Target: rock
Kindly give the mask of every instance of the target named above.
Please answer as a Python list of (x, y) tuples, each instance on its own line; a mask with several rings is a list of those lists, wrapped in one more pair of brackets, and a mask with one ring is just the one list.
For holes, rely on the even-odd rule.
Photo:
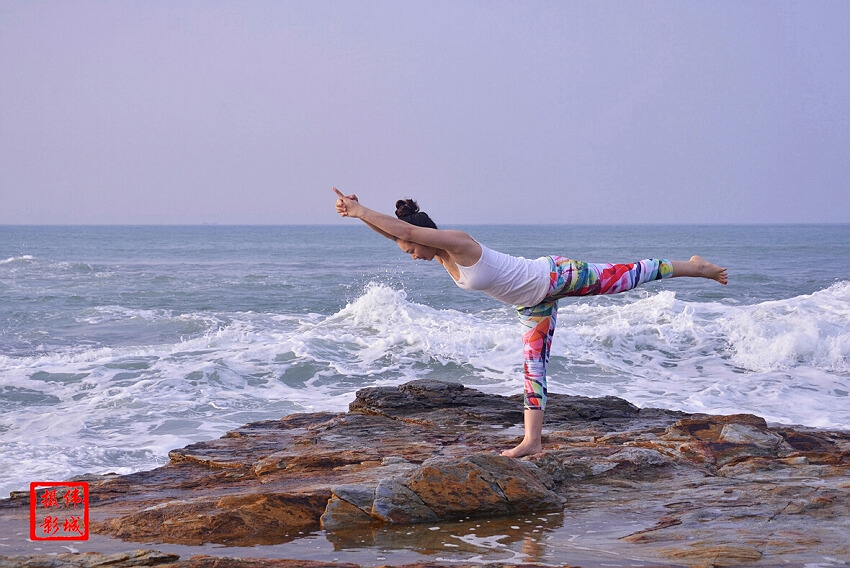
[(763, 554), (755, 547), (733, 543), (724, 543), (718, 544), (702, 542), (690, 544), (686, 547), (673, 549), (665, 551), (665, 555), (675, 560), (686, 560), (690, 564), (694, 564), (698, 566), (717, 567), (736, 567), (748, 565), (756, 562), (762, 558)]
[(764, 431), (768, 428), (764, 419), (753, 415), (742, 414), (740, 415), (715, 416), (681, 419), (667, 429), (665, 436), (668, 439), (688, 440), (695, 439), (702, 441), (718, 441), (724, 428), (729, 424), (735, 424), (741, 426), (749, 426), (752, 430)]
[(536, 511), (549, 511), (563, 507), (563, 500), (540, 481), (544, 472), (536, 473), (537, 467), (532, 464), (525, 465), (514, 459), (490, 453), (481, 453), (458, 459), (433, 458), (424, 462), (421, 467), (411, 473), (403, 483), (411, 490), (434, 512), (437, 519), (453, 519), (471, 516), (497, 516)]
[(236, 557), (222, 557), (197, 555), (188, 559), (163, 568), (360, 568), (357, 564), (325, 562), (305, 560), (275, 559), (248, 559)]
[(9, 558), (0, 557), (0, 568), (124, 568), (171, 565), (179, 559), (179, 555), (163, 553), (155, 550), (135, 550), (137, 551), (111, 554), (87, 553), (80, 554), (62, 553), (53, 555), (43, 554)]
[(321, 517), (331, 496), (330, 491), (281, 493), (269, 493), (259, 491), (224, 496), (219, 499), (200, 499), (167, 501), (131, 514), (115, 517), (98, 526), (101, 532), (130, 540), (159, 540), (181, 544), (202, 544), (208, 542), (238, 546), (242, 545), (273, 544), (282, 541), (281, 535), (312, 530), (319, 527)]
[(300, 560), (272, 559), (249, 559), (196, 555), (187, 560), (179, 560), (179, 555), (163, 553), (155, 550), (138, 550), (136, 551), (112, 554), (90, 553), (75, 554), (71, 553), (27, 555), (12, 558), (0, 557), (0, 568), (128, 568), (143, 567), (180, 568), (360, 568), (355, 564), (332, 563)]
[(765, 428), (758, 428), (744, 424), (729, 423), (723, 426), (718, 439), (720, 442), (724, 442), (736, 444), (749, 444), (763, 447), (774, 450), (778, 449), (783, 442), (783, 438), (779, 435), (769, 431)]
[(727, 416), (682, 419), (671, 425), (660, 439), (659, 443), (676, 442), (667, 446), (668, 451), (680, 455), (683, 459), (697, 463), (713, 465), (720, 467), (752, 458), (765, 457), (777, 458), (789, 455), (794, 449), (779, 432), (771, 431), (762, 418), (750, 415), (733, 415)]
[(334, 497), (349, 503), (363, 512), (369, 515), (372, 510), (376, 496), (376, 487), (371, 485), (363, 484), (352, 484), (348, 485), (338, 486), (333, 489), (333, 493)]
[(439, 519), (436, 513), (413, 491), (404, 485), (399, 479), (384, 479), (379, 481), (375, 491), (375, 498), (370, 515), (374, 518), (384, 522), (396, 524), (406, 524), (432, 522)]
[[(636, 407), (614, 396), (596, 399), (550, 394), (546, 417), (543, 453), (518, 460), (504, 457), (493, 451), (513, 446), (522, 435), (522, 397), (502, 397), (435, 380), (418, 380), (401, 386), (361, 389), (347, 413), (298, 414), (246, 425), (219, 438), (172, 451), (167, 466), (126, 476), (90, 476), (91, 534), (116, 537), (132, 542), (159, 542), (193, 546), (209, 543), (257, 547), (289, 542), (322, 527), (329, 541), (354, 548), (364, 541), (382, 547), (432, 542), (442, 558), (449, 552), (429, 529), (431, 523), (558, 512), (566, 534), (573, 534), (570, 523), (607, 526), (607, 540), (582, 545), (650, 565), (676, 563), (691, 566), (767, 565), (819, 563), (824, 557), (850, 560), (850, 433), (770, 425), (753, 415), (711, 416)], [(149, 550), (107, 558), (111, 555), (31, 555), (0, 559), (1, 566), (125, 566), (164, 564), (178, 566), (331, 566), (303, 561), (227, 559), (202, 556), (178, 560)], [(28, 495), (23, 491), (0, 503), (0, 525), (27, 534)], [(494, 531), (490, 537), (526, 539), (511, 525)], [(456, 539), (470, 555), (477, 554), (475, 545)]]
[[(350, 526), (358, 522), (365, 523), (381, 522), (409, 524), (474, 516), (503, 515), (533, 511), (547, 511), (560, 508), (563, 503), (561, 498), (545, 485), (546, 474), (533, 465), (490, 453), (484, 453), (462, 458), (431, 458), (405, 475), (381, 480), (374, 486), (359, 484), (338, 486), (332, 490), (333, 496), (321, 518), (322, 527), (327, 529)], [(549, 479), (550, 487), (555, 484)]]
[(372, 499), (369, 510), (365, 511), (335, 494), (333, 494), (326, 506), (325, 510), (320, 518), (321, 528), (330, 530), (349, 527), (373, 522), (374, 518), (371, 515), (371, 505), (374, 501), (374, 488), (370, 493)]

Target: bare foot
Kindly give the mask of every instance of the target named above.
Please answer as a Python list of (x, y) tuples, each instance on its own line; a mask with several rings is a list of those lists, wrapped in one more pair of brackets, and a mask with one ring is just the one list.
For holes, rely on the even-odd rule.
[(707, 261), (699, 256), (695, 255), (690, 258), (690, 262), (694, 263), (701, 276), (715, 280), (724, 285), (728, 283), (727, 269)]
[(524, 441), (512, 449), (501, 452), (502, 456), (517, 458), (535, 454), (542, 452), (542, 444), (539, 442), (534, 443)]

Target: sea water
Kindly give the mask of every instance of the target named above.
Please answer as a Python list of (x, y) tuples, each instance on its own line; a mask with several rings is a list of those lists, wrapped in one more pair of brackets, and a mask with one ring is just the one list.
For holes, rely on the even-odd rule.
[[(521, 328), (513, 309), (482, 294), (460, 290), (436, 262), (413, 261), (390, 242), (354, 221), (346, 225), (269, 227), (165, 226), (127, 227), (0, 227), (0, 494), (27, 489), (30, 481), (60, 480), (84, 473), (129, 473), (165, 464), (168, 450), (217, 437), (246, 423), (298, 412), (345, 411), (360, 387), (396, 385), (424, 376), (456, 382), (490, 393), (509, 394), (522, 392)], [(617, 395), (636, 404), (694, 412), (758, 414), (773, 422), (850, 430), (850, 226), (509, 226), (462, 226), (490, 248), (532, 258), (552, 253), (593, 262), (626, 262), (649, 257), (685, 259), (696, 253), (729, 268), (729, 286), (702, 279), (664, 279), (620, 295), (561, 300), (550, 365), (549, 392), (590, 396)]]

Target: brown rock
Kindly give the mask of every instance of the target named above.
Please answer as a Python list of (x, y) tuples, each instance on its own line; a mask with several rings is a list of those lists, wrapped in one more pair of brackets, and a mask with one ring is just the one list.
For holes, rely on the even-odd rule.
[(563, 501), (540, 481), (544, 472), (535, 472), (539, 469), (532, 464), (524, 465), (519, 461), (499, 455), (490, 453), (473, 455), (466, 458), (448, 460), (441, 458), (434, 458), (425, 462), (405, 480), (404, 485), (411, 490), (441, 519), (461, 518), (469, 515), (484, 516), (507, 515), (532, 511), (549, 511), (563, 507)]
[(229, 495), (216, 500), (197, 498), (191, 501), (169, 501), (131, 514), (113, 518), (96, 527), (99, 531), (129, 540), (158, 540), (180, 544), (202, 544), (206, 542), (235, 545), (273, 544), (290, 540), (289, 534), (319, 528), (319, 520), (327, 505), (330, 495), (329, 491), (316, 493), (268, 493), (258, 492)]
[(179, 560), (179, 555), (163, 553), (155, 550), (135, 550), (137, 551), (111, 554), (89, 553), (78, 554), (74, 553), (44, 554), (21, 556), (12, 558), (0, 557), (0, 568), (130, 568), (159, 566), (163, 568), (360, 568), (355, 564), (332, 563), (303, 560), (271, 559), (250, 559), (196, 555), (187, 560)]
[(757, 416), (745, 414), (738, 415), (714, 416), (682, 419), (669, 427), (665, 437), (669, 439), (676, 439), (687, 440), (694, 439), (704, 441), (719, 441), (724, 427), (729, 424), (744, 425), (759, 431), (767, 430), (767, 425), (764, 419)]
[(158, 566), (171, 565), (179, 559), (179, 555), (163, 553), (155, 550), (135, 550), (137, 551), (110, 554), (88, 553), (79, 554), (63, 553), (52, 555), (45, 554), (22, 556), (12, 558), (0, 557), (0, 568), (114, 568), (127, 568), (147, 566)]
[(370, 515), (374, 518), (384, 522), (398, 524), (405, 524), (431, 522), (439, 519), (436, 513), (413, 491), (404, 485), (399, 479), (384, 479), (379, 481), (375, 491), (375, 498)]
[[(360, 524), (371, 523), (376, 520), (371, 515), (371, 507), (368, 512), (358, 507), (334, 494), (328, 502), (324, 511), (320, 519), (321, 528), (330, 530), (354, 526)], [(374, 497), (374, 489), (372, 493)]]
[(248, 559), (236, 557), (224, 557), (196, 555), (188, 559), (164, 568), (359, 568), (357, 564), (325, 562), (306, 560), (276, 559)]
[(752, 458), (765, 457), (775, 458), (789, 454), (793, 449), (782, 435), (769, 429), (764, 419), (750, 415), (730, 415), (683, 419), (670, 426), (662, 437), (663, 442), (674, 442), (667, 446), (668, 450), (686, 460), (702, 464), (715, 465), (719, 467)]
[(685, 560), (689, 563), (701, 567), (728, 567), (749, 565), (758, 561), (762, 558), (763, 554), (755, 547), (733, 543), (719, 543), (701, 542), (690, 544), (686, 547), (669, 550), (665, 551), (665, 555), (676, 560)]

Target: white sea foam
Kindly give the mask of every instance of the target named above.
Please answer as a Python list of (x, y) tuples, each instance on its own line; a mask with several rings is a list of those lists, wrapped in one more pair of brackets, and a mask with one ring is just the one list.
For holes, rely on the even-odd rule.
[[(172, 318), (172, 311), (160, 309), (130, 309), (116, 305), (110, 305), (106, 306), (95, 306), (86, 310), (81, 311), (79, 315), (75, 318), (78, 323), (93, 325), (116, 321), (120, 321), (135, 318), (151, 321), (159, 321)], [(185, 315), (182, 319), (188, 319)], [(189, 316), (189, 318), (193, 318), (197, 316)]]
[(776, 421), (844, 428), (850, 428), (850, 412), (846, 409), (850, 387), (850, 334), (849, 283), (843, 281), (815, 294), (746, 306), (716, 303), (698, 303), (678, 301), (673, 292), (665, 291), (620, 303), (598, 299), (572, 307), (567, 318), (563, 306), (552, 354), (552, 366), (562, 371), (550, 374), (550, 390), (590, 395), (612, 394), (624, 397), (642, 406), (676, 407), (687, 411), (756, 413)]
[[(492, 393), (509, 394), (522, 392), (522, 328), (510, 307), (474, 313), (434, 308), (410, 301), (404, 291), (384, 284), (371, 284), (348, 304), (332, 314), (176, 313), (165, 309), (128, 309), (117, 305), (92, 308), (79, 315), (80, 325), (169, 325), (178, 320), (194, 331), (176, 341), (150, 345), (98, 346), (75, 345), (21, 357), (0, 356), (0, 434), (0, 492), (25, 488), (31, 480), (48, 480), (86, 472), (129, 471), (153, 467), (166, 461), (168, 450), (219, 435), (248, 421), (273, 418), (299, 411), (344, 411), (357, 389), (368, 386), (395, 385), (417, 377), (444, 378)], [(709, 412), (752, 412), (776, 421), (850, 429), (850, 306), (850, 282), (841, 282), (814, 294), (752, 305), (681, 301), (673, 291), (644, 291), (618, 297), (561, 302), (550, 367), (550, 392), (621, 396), (637, 404)]]
[(4, 260), (0, 260), (0, 265), (7, 264), (16, 263), (20, 262), (33, 261), (34, 257), (31, 255), (23, 255), (16, 257), (10, 257)]
[(512, 319), (505, 319), (500, 312), (495, 319), (486, 315), (469, 314), (449, 309), (440, 310), (407, 301), (405, 291), (391, 289), (385, 285), (374, 284), (368, 286), (364, 294), (319, 325), (304, 329), (301, 340), (311, 345), (320, 345), (326, 342), (337, 342), (346, 348), (339, 358), (337, 370), (342, 374), (370, 374), (425, 365), (443, 365), (452, 364), (469, 365), (491, 376), (493, 371), (499, 374), (508, 366), (517, 364), (516, 355), (522, 351), (516, 340), (517, 323)]
[(838, 373), (848, 373), (850, 366), (850, 282), (839, 282), (829, 288), (810, 295), (800, 296), (786, 300), (765, 302), (738, 310), (730, 316), (726, 326), (732, 347), (733, 361), (742, 367), (752, 371), (767, 371), (791, 369), (803, 366)]

